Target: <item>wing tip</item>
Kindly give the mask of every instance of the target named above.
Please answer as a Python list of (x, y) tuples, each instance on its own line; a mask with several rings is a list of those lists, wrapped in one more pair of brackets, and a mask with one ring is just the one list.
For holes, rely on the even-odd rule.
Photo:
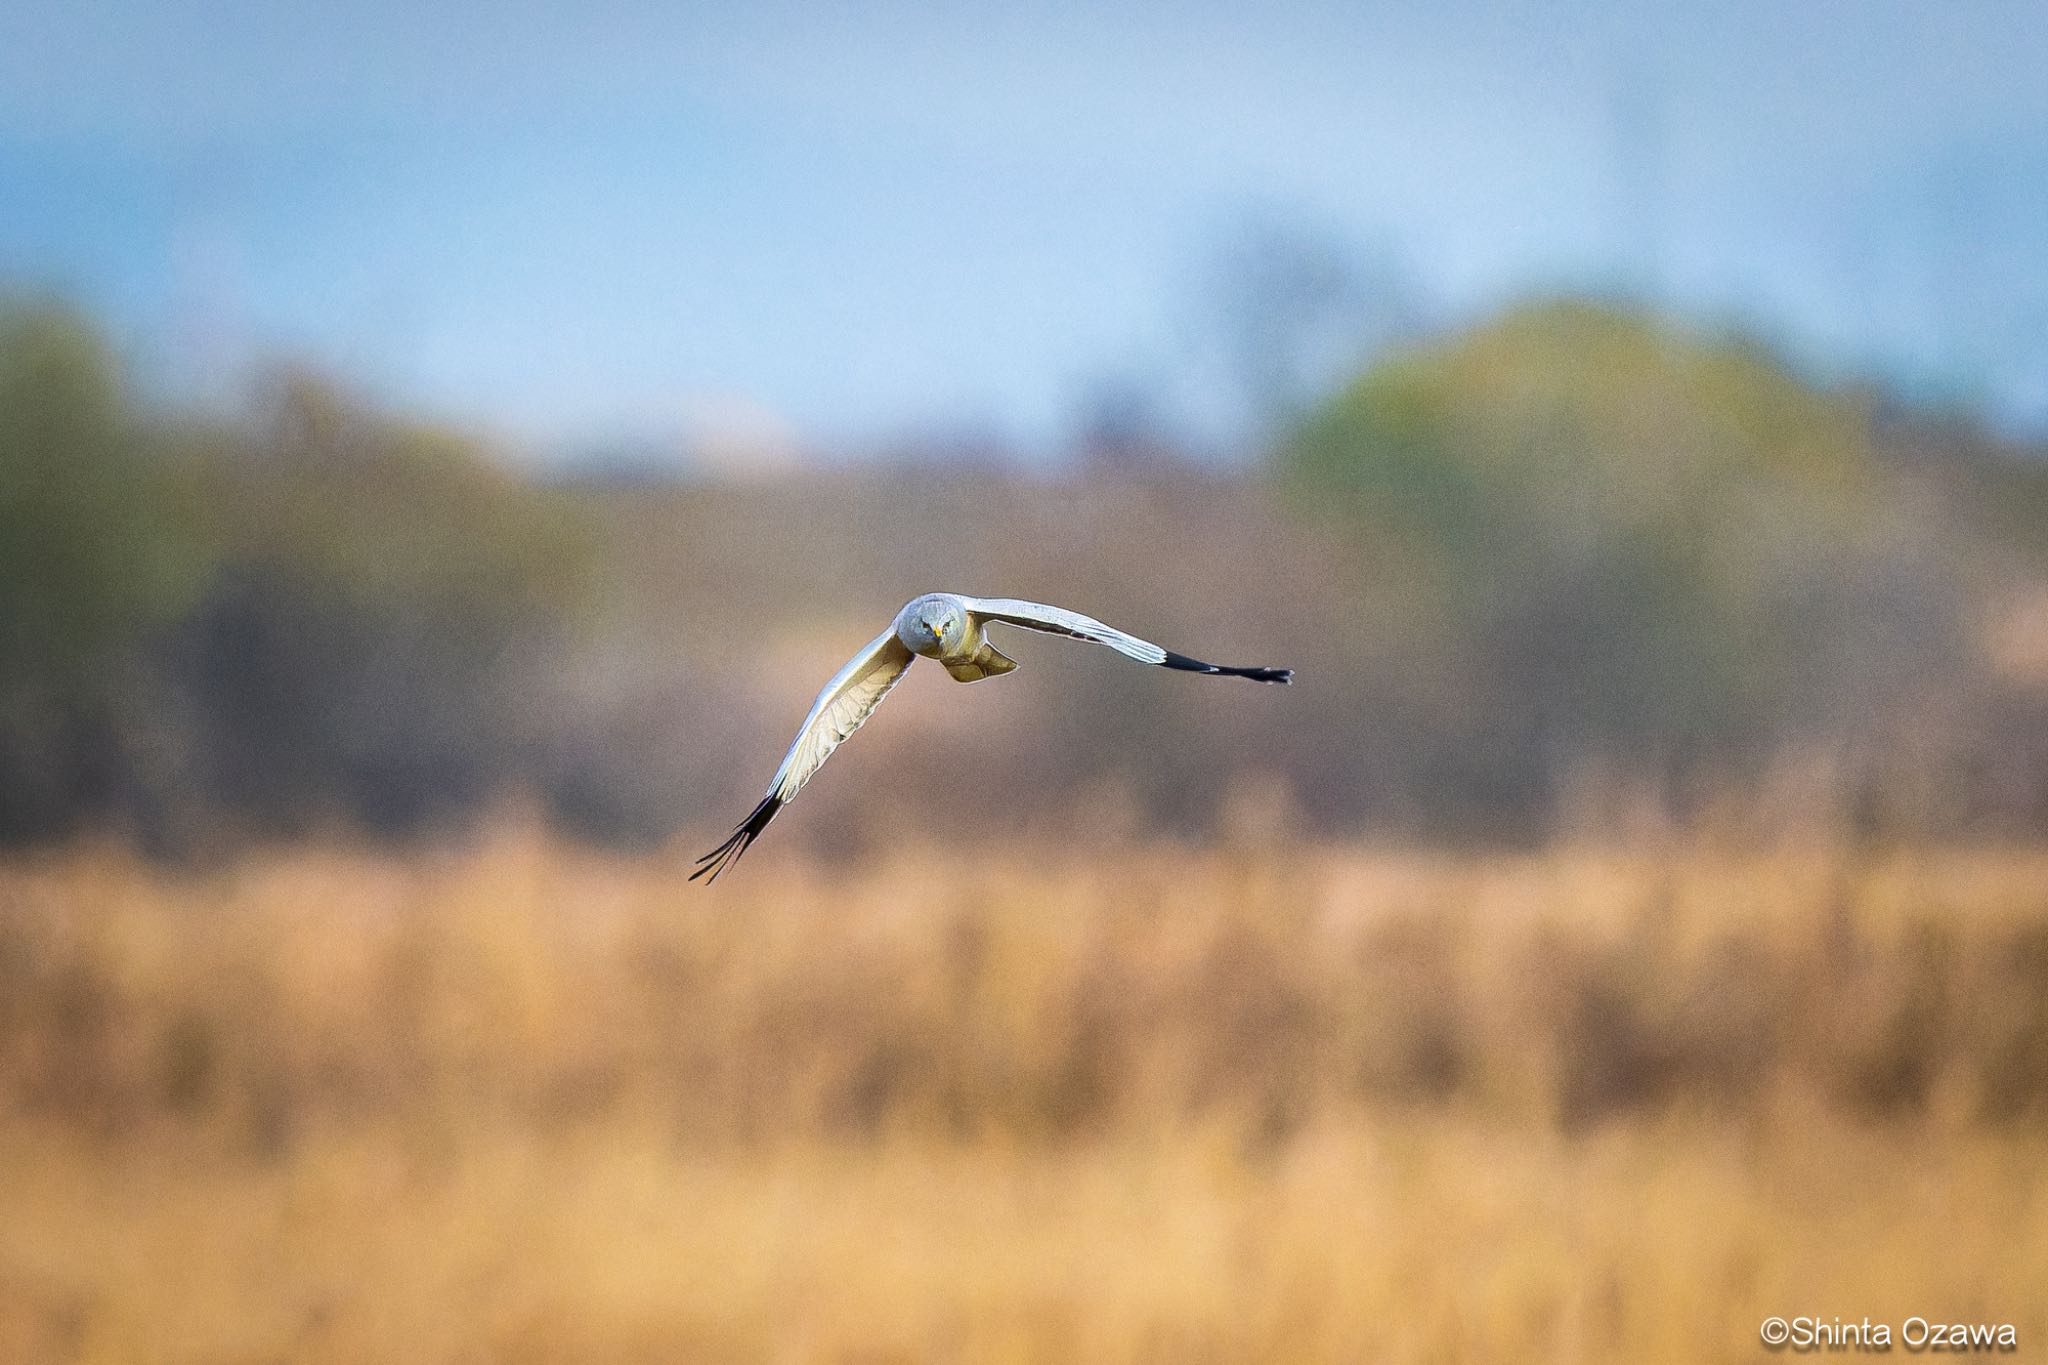
[(696, 870), (690, 873), (686, 880), (693, 882), (704, 876), (709, 887), (720, 875), (738, 861), (786, 802), (773, 793), (763, 799), (722, 843), (697, 859)]
[(1291, 685), (1294, 670), (1287, 668), (1223, 666), (1209, 663), (1168, 650), (1161, 662), (1164, 667), (1216, 676), (1235, 676), (1272, 684)]

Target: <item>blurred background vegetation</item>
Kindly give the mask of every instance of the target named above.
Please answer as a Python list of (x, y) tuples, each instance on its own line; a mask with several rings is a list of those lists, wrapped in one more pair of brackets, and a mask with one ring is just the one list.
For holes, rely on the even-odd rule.
[[(1726, 4), (1117, 6), (535, 6), (62, 4), (35, 0), (0, 35), (0, 1363), (691, 1363), (1754, 1362), (1764, 1315), (2014, 1323), (2025, 1355), (2048, 1338), (2048, 198), (2039, 6)], [(1165, 674), (1057, 638), (1010, 638), (1017, 674), (967, 689), (922, 666), (715, 891), (686, 882), (693, 858), (754, 803), (819, 685), (911, 595), (939, 588), (1057, 601), (1200, 657), (1297, 669), (1287, 690)]]
[[(16, 296), (0, 322), (0, 1359), (39, 1361), (1750, 1360), (1766, 1313), (1934, 1314), (2042, 1335), (2048, 1097), (2048, 462), (2039, 450), (1877, 388), (1822, 384), (1757, 342), (1595, 297), (1539, 299), (1463, 327), (1390, 329), (1359, 367), (1273, 376), (1257, 458), (1218, 463), (1112, 392), (1062, 463), (1024, 467), (955, 447), (769, 470), (539, 464), (282, 366), (238, 410), (195, 413), (134, 383), (89, 315)], [(1152, 675), (1057, 639), (1014, 642), (1027, 668), (987, 689), (915, 674), (732, 879), (687, 899), (689, 857), (754, 797), (819, 682), (907, 596), (938, 585), (1051, 598), (1213, 657), (1298, 667), (1286, 691)]]
[[(928, 689), (851, 749), (775, 842), (855, 846), (905, 824), (963, 835), (1060, 823), (1080, 789), (1116, 794), (1134, 827), (1209, 832), (1247, 781), (1277, 795), (1323, 834), (1523, 842), (1581, 828), (1684, 824), (1714, 807), (1780, 833), (1789, 819), (1860, 837), (2013, 835), (2048, 822), (2048, 459), (1868, 388), (1820, 387), (1752, 340), (1585, 298), (1532, 302), (1468, 327), (1390, 342), (1362, 372), (1276, 421), (1263, 460), (1222, 470), (1133, 425), (1100, 424), (1073, 462), (1030, 471), (926, 454), (746, 478), (512, 465), (475, 440), (377, 407), (306, 371), (277, 371), (237, 415), (200, 419), (139, 395), (88, 318), (59, 304), (17, 298), (0, 308), (0, 841), (17, 846), (111, 828), (170, 858), (310, 831), (408, 838), (462, 832), (511, 803), (534, 802), (557, 827), (603, 842), (645, 845), (731, 817), (772, 767), (811, 691), (904, 598), (938, 586), (1069, 602), (1182, 649), (1298, 667), (1292, 693), (1251, 698), (1132, 675), (1086, 653), (1030, 640), (1004, 698)], [(863, 783), (861, 770), (936, 777), (912, 740), (931, 729), (990, 729), (997, 800), (957, 801), (937, 782)]]

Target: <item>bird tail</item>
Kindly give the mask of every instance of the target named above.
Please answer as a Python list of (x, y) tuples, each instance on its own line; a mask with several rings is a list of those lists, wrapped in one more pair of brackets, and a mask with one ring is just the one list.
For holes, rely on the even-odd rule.
[(947, 671), (956, 681), (970, 683), (1015, 670), (1019, 666), (1014, 660), (1003, 654), (992, 645), (985, 642), (971, 659), (962, 662), (945, 664)]

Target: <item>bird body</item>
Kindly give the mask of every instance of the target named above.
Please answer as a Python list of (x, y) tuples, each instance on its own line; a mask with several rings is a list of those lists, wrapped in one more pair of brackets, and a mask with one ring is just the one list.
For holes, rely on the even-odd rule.
[(904, 605), (887, 632), (876, 638), (841, 669), (820, 692), (761, 802), (724, 842), (703, 857), (691, 880), (708, 874), (712, 881), (736, 860), (821, 767), (830, 754), (867, 720), (917, 657), (933, 658), (958, 682), (974, 682), (1015, 670), (1019, 665), (987, 641), (988, 624), (1001, 623), (1105, 645), (1139, 662), (1178, 670), (1284, 684), (1291, 681), (1291, 669), (1218, 666), (1170, 651), (1076, 612), (1020, 599), (979, 598), (949, 593), (929, 593)]

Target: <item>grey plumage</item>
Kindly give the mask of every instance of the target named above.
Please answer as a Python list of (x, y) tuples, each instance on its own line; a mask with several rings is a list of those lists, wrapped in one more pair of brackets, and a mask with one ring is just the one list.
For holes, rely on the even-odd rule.
[(833, 751), (866, 721), (917, 657), (936, 659), (956, 681), (973, 682), (1013, 671), (1018, 665), (988, 642), (985, 630), (990, 623), (1007, 624), (1105, 645), (1138, 662), (1180, 670), (1284, 684), (1292, 681), (1291, 669), (1220, 666), (1179, 654), (1078, 613), (1030, 601), (934, 593), (911, 600), (898, 614), (890, 630), (877, 637), (839, 671), (820, 692), (761, 802), (724, 842), (701, 858), (690, 879), (708, 875), (712, 881), (736, 860), (816, 773)]

